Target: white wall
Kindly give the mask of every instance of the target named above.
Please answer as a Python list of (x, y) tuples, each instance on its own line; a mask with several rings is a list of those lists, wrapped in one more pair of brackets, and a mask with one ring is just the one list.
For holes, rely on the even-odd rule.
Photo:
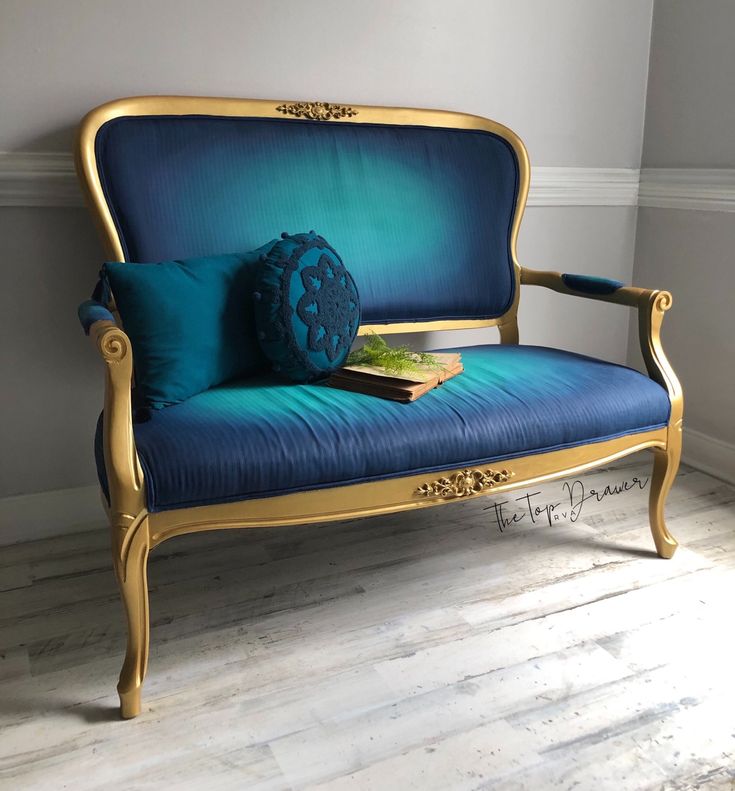
[(535, 164), (638, 167), (642, 137), (642, 118), (651, 18), (650, 0), (414, 0), (128, 0), (4, 0), (0, 6), (0, 92), (3, 110), (0, 122), (0, 150), (68, 150), (77, 119), (91, 107), (113, 97), (146, 93), (171, 93), (305, 99), (319, 98), (368, 104), (439, 107), (499, 118), (524, 136)]
[[(311, 0), (210, 0), (74, 0), (2, 0), (0, 10), (0, 152), (69, 152), (76, 122), (92, 106), (121, 95), (172, 93), (325, 100), (456, 109), (495, 118), (514, 128), (526, 141), (534, 166), (638, 169), (640, 161), (652, 0), (408, 0)], [(0, 331), (4, 375), (0, 383), (1, 429), (0, 496), (93, 484), (92, 428), (100, 402), (102, 370), (76, 324), (75, 305), (90, 292), (103, 255), (83, 208), (32, 207), (10, 197), (0, 209)], [(584, 196), (568, 207), (537, 206), (528, 210), (519, 245), (522, 261), (531, 266), (602, 274), (631, 281), (636, 216), (633, 206), (589, 206)], [(583, 350), (617, 360), (625, 359), (627, 327), (625, 311), (572, 303), (559, 295), (525, 294), (521, 309), (522, 340)], [(33, 191), (35, 181), (13, 173)], [(44, 528), (33, 521), (30, 531), (39, 535)], [(469, 340), (495, 339), (490, 331)]]
[[(672, 291), (675, 301), (664, 322), (663, 340), (667, 352), (681, 380), (685, 396), (684, 460), (735, 482), (735, 214), (735, 59), (732, 41), (735, 30), (735, 3), (730, 0), (655, 0), (643, 154), (642, 193), (659, 195), (649, 206), (639, 209), (634, 280)], [(701, 211), (703, 190), (715, 197), (716, 211)], [(638, 333), (631, 331), (631, 362), (639, 360), (634, 344)]]

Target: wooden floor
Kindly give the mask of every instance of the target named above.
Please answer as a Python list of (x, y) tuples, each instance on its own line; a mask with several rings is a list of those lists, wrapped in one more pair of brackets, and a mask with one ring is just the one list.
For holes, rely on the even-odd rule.
[[(0, 787), (10, 789), (422, 789), (723, 789), (735, 788), (735, 489), (699, 472), (683, 470), (669, 500), (669, 527), (682, 544), (672, 562), (656, 559), (647, 525), (647, 487), (587, 501), (573, 523), (561, 481), (528, 491), (537, 506), (560, 503), (549, 523), (543, 510), (533, 525), (520, 492), (505, 497), (504, 516), (518, 519), (499, 531), (489, 497), (398, 516), (320, 526), (225, 532), (173, 539), (151, 557), (152, 649), (142, 715), (135, 721), (119, 721), (115, 685), (123, 650), (122, 615), (110, 566), (106, 530), (0, 549)], [(642, 454), (627, 463), (582, 478), (586, 490), (648, 478), (650, 459)]]

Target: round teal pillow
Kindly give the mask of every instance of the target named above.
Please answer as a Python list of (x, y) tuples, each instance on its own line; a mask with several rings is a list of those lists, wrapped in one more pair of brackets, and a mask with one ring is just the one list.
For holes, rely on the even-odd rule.
[(254, 296), (255, 316), (258, 339), (262, 350), (271, 361), (275, 372), (294, 381), (305, 382), (323, 378), (344, 364), (360, 325), (360, 306), (358, 292), (353, 279), (335, 250), (320, 236), (311, 231), (307, 234), (283, 234), (266, 255), (261, 256), (257, 274)]

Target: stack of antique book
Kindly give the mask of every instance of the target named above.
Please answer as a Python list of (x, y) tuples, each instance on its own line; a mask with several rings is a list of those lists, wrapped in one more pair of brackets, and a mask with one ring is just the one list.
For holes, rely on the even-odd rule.
[(327, 381), (328, 385), (335, 388), (352, 391), (401, 402), (412, 402), (464, 370), (459, 353), (431, 353), (432, 361), (428, 363), (418, 362), (407, 371), (398, 374), (389, 372), (382, 366), (363, 364), (349, 364), (335, 371)]

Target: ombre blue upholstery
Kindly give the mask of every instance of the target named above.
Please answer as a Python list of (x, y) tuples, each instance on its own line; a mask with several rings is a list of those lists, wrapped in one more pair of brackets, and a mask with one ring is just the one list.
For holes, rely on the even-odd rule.
[(195, 116), (121, 117), (103, 124), (96, 137), (96, 158), (102, 184), (128, 261), (159, 261), (254, 249), (283, 230), (295, 233), (315, 227), (338, 250), (359, 288), (363, 323), (500, 317), (514, 300), (514, 281), (509, 239), (518, 187), (518, 160), (508, 142), (486, 131), (301, 120)]
[(563, 351), (543, 347), (490, 345), (461, 349), (465, 372), (412, 404), (403, 404), (317, 385), (286, 384), (267, 374), (212, 389), (154, 414), (148, 422), (135, 424), (135, 439), (145, 474), (149, 510), (156, 511), (229, 501), (483, 463), (587, 443), (664, 426), (668, 421), (670, 405), (666, 391), (658, 384), (632, 369)]

